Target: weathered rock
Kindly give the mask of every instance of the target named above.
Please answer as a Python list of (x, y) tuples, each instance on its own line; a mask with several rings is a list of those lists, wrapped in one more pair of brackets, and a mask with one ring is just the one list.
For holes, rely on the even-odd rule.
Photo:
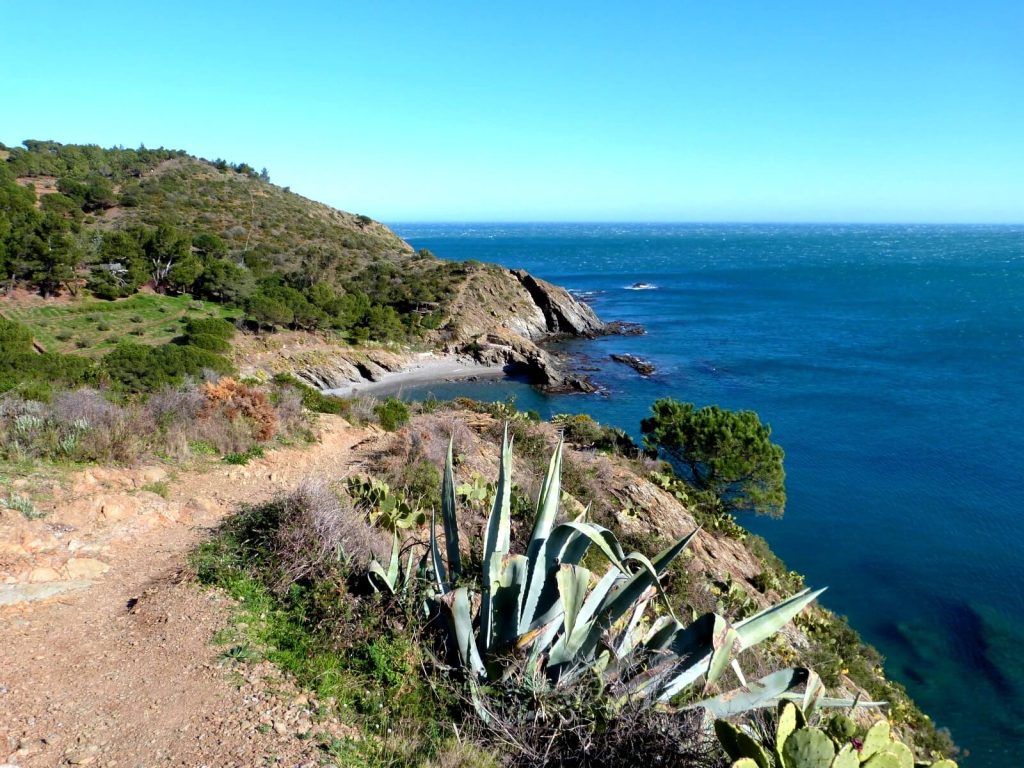
[(575, 298), (565, 289), (535, 277), (523, 270), (510, 270), (512, 274), (528, 292), (533, 301), (543, 314), (546, 324), (546, 334), (584, 336), (601, 334), (606, 326), (597, 316), (591, 307)]
[(650, 362), (630, 354), (611, 354), (610, 357), (613, 361), (619, 362), (632, 368), (643, 376), (648, 376), (653, 375), (656, 371), (655, 366)]
[(110, 568), (108, 564), (95, 558), (79, 557), (72, 557), (65, 564), (64, 569), (68, 578), (73, 579), (94, 579), (106, 573)]
[(140, 470), (138, 479), (141, 485), (165, 481), (168, 476), (167, 471), (160, 467), (147, 467)]
[(47, 600), (53, 597), (90, 586), (91, 582), (86, 580), (66, 580), (64, 581), (51, 581), (39, 583), (28, 583), (24, 584), (12, 583), (0, 585), (0, 606)]

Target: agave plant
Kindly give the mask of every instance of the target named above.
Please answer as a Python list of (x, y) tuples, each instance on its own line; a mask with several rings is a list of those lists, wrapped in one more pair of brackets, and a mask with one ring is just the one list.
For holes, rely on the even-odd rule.
[[(702, 681), (705, 694), (731, 665), (743, 687), (697, 703), (720, 715), (739, 709), (769, 706), (818, 678), (805, 669), (787, 669), (748, 685), (736, 658), (738, 654), (770, 637), (822, 592), (806, 590), (734, 624), (718, 614), (707, 614), (685, 626), (676, 618), (661, 586), (661, 576), (698, 532), (694, 530), (651, 559), (638, 552), (624, 553), (612, 531), (579, 517), (558, 523), (563, 445), (561, 441), (552, 456), (537, 501), (536, 516), (525, 554), (510, 552), (511, 447), (506, 424), (494, 501), (486, 527), (478, 597), (467, 582), (460, 555), (451, 443), (443, 475), (441, 514), (445, 546), (438, 539), (436, 513), (431, 516), (429, 556), (436, 602), (447, 617), (451, 643), (472, 684), (501, 681), (515, 673), (547, 687), (567, 686), (587, 674), (595, 674), (616, 702), (665, 703)], [(608, 563), (601, 576), (580, 564), (591, 549), (596, 549)]]

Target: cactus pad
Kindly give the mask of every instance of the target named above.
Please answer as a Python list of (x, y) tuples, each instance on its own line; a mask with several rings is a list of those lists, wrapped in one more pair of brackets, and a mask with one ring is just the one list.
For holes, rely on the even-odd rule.
[(816, 728), (810, 727), (796, 730), (787, 739), (782, 751), (787, 768), (831, 768), (835, 753), (835, 749), (832, 742), (824, 732)]

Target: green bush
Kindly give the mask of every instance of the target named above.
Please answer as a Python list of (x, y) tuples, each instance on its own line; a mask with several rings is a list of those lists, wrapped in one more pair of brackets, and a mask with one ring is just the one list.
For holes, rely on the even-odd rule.
[(229, 340), (235, 335), (236, 329), (233, 324), (225, 320), (218, 318), (190, 319), (186, 324), (185, 329), (185, 337), (205, 336), (214, 337), (224, 340)]
[(287, 373), (282, 373), (274, 376), (273, 380), (275, 384), (294, 387), (301, 393), (302, 405), (309, 410), (314, 412), (339, 415), (344, 415), (349, 411), (350, 401), (332, 395), (328, 395)]
[(218, 336), (207, 334), (191, 334), (186, 337), (188, 344), (201, 349), (220, 354), (230, 351), (231, 346), (229, 342), (223, 338)]
[(395, 398), (387, 398), (384, 402), (377, 405), (374, 410), (380, 421), (380, 425), (387, 431), (395, 431), (408, 422), (410, 417), (410, 412), (408, 406), (403, 402)]

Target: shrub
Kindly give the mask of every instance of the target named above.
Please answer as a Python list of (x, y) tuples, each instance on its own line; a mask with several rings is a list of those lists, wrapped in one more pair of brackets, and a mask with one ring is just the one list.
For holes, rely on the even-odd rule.
[(372, 558), (382, 558), (387, 551), (387, 541), (380, 531), (367, 525), (363, 513), (352, 506), (347, 497), (340, 498), (320, 481), (309, 480), (305, 482), (289, 497), (283, 500), (281, 514), (272, 545), (277, 562), (277, 587), (283, 589), (296, 582), (328, 577), (340, 565), (365, 568)]
[(348, 400), (331, 395), (326, 395), (319, 390), (306, 384), (290, 374), (282, 373), (274, 376), (273, 383), (280, 385), (287, 385), (301, 392), (301, 401), (303, 406), (314, 412), (345, 415), (351, 405)]
[(190, 334), (187, 338), (187, 343), (197, 348), (220, 354), (228, 352), (231, 347), (230, 343), (222, 337), (206, 334)]
[(403, 401), (390, 397), (375, 407), (374, 411), (379, 419), (381, 426), (387, 431), (395, 431), (408, 422), (410, 417), (410, 412), (408, 407)]
[(231, 422), (241, 422), (250, 428), (252, 439), (259, 441), (267, 441), (275, 435), (277, 428), (277, 415), (266, 393), (243, 384), (231, 378), (226, 377), (217, 381), (203, 384), (202, 391), (206, 398), (206, 404), (199, 415), (201, 419), (209, 419), (215, 414), (221, 414)]
[(225, 320), (218, 318), (198, 318), (191, 319), (185, 324), (185, 337), (206, 336), (210, 336), (224, 340), (229, 340), (235, 335), (236, 329), (233, 324)]

